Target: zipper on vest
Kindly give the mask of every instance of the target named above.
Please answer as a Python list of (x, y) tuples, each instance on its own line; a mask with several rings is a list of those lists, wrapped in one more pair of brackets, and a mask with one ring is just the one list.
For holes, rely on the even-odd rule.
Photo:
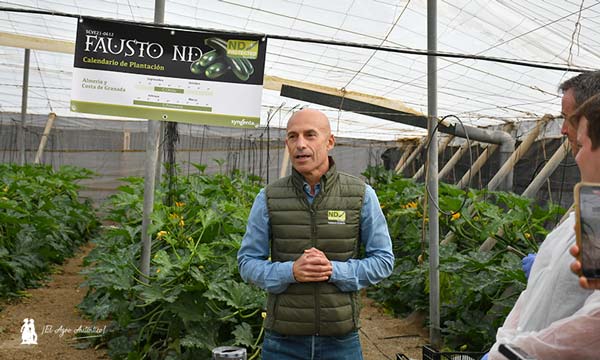
[[(315, 335), (318, 336), (320, 332), (320, 300), (319, 302), (320, 293), (319, 288), (320, 288), (318, 283), (314, 283), (314, 288), (313, 295), (314, 293), (315, 311), (315, 326), (314, 324), (315, 331)], [(314, 205), (314, 201), (310, 208), (311, 230), (311, 242), (313, 247), (316, 247), (317, 238), (316, 240), (317, 231), (316, 216), (316, 211)]]

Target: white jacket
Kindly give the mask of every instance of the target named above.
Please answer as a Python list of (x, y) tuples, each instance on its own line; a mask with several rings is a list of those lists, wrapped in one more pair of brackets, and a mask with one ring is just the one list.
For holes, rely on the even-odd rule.
[(537, 359), (600, 359), (600, 291), (587, 290), (580, 287), (576, 275), (571, 272), (569, 266), (574, 259), (569, 253), (569, 247), (575, 243), (575, 216), (572, 212), (565, 221), (548, 234), (541, 246), (537, 255), (525, 290), (521, 294), (502, 326), (497, 330), (496, 341), (489, 354), (489, 360), (502, 360), (506, 359), (497, 351), (499, 343), (510, 343), (518, 346)]

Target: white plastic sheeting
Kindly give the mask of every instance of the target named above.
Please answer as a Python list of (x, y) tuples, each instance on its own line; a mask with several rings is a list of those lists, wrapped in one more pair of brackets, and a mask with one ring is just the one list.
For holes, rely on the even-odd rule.
[[(554, 0), (512, 1), (506, 0), (443, 0), (438, 2), (438, 51), (508, 59), (540, 64), (591, 69), (597, 68), (600, 60), (600, 3), (596, 1)], [(306, 0), (206, 0), (198, 1), (166, 0), (165, 23), (205, 29), (215, 29), (359, 43), (403, 49), (426, 50), (426, 0), (344, 0), (328, 1)], [(268, 44), (265, 74), (378, 96), (399, 101), (418, 112), (427, 112), (426, 56), (284, 40), (271, 39)], [(559, 114), (560, 97), (556, 86), (577, 72), (551, 70), (479, 60), (440, 57), (438, 61), (438, 112), (440, 116), (455, 114), (466, 124), (481, 126), (536, 119), (546, 113)], [(66, 54), (32, 50), (28, 112), (39, 114), (55, 112), (60, 116), (82, 116), (70, 113), (69, 106), (73, 56)], [(0, 7), (53, 11), (148, 23), (153, 21), (154, 0), (49, 0), (0, 1)], [(425, 130), (335, 109), (324, 109), (330, 117), (336, 136), (386, 140), (425, 134)], [(0, 32), (71, 41), (75, 39), (76, 19), (67, 17), (18, 13), (0, 10)], [(0, 46), (0, 112), (20, 112), (23, 59), (23, 49)], [(266, 125), (268, 112), (281, 106), (283, 115), (293, 107), (307, 105), (297, 100), (281, 97), (274, 91), (264, 89), (261, 122)]]

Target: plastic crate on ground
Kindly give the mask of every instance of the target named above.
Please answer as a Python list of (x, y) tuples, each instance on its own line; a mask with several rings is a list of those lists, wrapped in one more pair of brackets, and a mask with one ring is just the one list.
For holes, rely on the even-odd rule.
[(441, 352), (436, 350), (432, 347), (428, 345), (424, 345), (422, 349), (422, 359), (425, 360), (480, 360), (486, 352)]

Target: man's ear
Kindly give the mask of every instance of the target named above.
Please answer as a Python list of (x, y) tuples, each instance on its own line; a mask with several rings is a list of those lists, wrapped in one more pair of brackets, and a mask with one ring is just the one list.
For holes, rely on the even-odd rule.
[(329, 136), (328, 140), (327, 149), (328, 151), (334, 148), (335, 143), (335, 139), (333, 134), (331, 133)]

